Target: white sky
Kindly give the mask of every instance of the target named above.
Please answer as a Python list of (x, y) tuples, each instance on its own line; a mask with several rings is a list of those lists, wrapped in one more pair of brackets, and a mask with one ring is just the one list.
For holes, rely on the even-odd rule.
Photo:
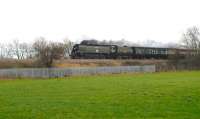
[(101, 40), (106, 39), (111, 40), (109, 39), (118, 40), (124, 38), (127, 40), (134, 42), (140, 42), (149, 39), (164, 43), (171, 42), (177, 42), (180, 40), (182, 32), (187, 28), (194, 25), (200, 26), (200, 5), (198, 0), (0, 0), (0, 43), (12, 41), (13, 39), (17, 39), (28, 42), (33, 41), (36, 37), (42, 36), (49, 40), (55, 40), (60, 41), (67, 37), (73, 41), (79, 40), (85, 37), (95, 38)]

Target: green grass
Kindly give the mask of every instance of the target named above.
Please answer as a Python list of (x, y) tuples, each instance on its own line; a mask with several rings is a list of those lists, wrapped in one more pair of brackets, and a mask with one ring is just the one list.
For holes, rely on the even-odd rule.
[(58, 119), (71, 118), (78, 119), (82, 118), (89, 119), (128, 119), (126, 118), (135, 119), (196, 119), (200, 119), (200, 71), (192, 72), (172, 72), (164, 73), (142, 74), (121, 74), (94, 76), (71, 77), (64, 79), (32, 80), (0, 80), (0, 119)]

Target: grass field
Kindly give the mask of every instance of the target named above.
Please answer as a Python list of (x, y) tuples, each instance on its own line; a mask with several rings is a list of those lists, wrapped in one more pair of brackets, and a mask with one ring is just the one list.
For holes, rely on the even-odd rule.
[(173, 72), (165, 73), (143, 74), (121, 74), (94, 76), (71, 77), (64, 79), (34, 80), (0, 80), (0, 119), (61, 119), (67, 118), (82, 119), (108, 119), (112, 118), (121, 119), (164, 119), (200, 119), (200, 72), (196, 71), (197, 72)]

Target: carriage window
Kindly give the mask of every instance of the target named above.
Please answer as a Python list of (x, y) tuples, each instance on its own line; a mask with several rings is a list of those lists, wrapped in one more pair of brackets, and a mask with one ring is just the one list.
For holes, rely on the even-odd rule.
[(111, 51), (113, 54), (116, 50), (115, 46), (112, 46), (111, 49)]

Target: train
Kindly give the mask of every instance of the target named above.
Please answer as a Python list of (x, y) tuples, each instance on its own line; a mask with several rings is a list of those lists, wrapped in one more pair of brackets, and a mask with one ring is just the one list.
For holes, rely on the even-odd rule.
[(168, 59), (168, 58), (177, 56), (180, 58), (184, 58), (187, 56), (194, 56), (197, 54), (196, 50), (188, 49), (169, 48), (150, 47), (130, 47), (126, 46), (110, 45), (89, 44), (75, 44), (73, 47), (70, 57), (73, 59)]

